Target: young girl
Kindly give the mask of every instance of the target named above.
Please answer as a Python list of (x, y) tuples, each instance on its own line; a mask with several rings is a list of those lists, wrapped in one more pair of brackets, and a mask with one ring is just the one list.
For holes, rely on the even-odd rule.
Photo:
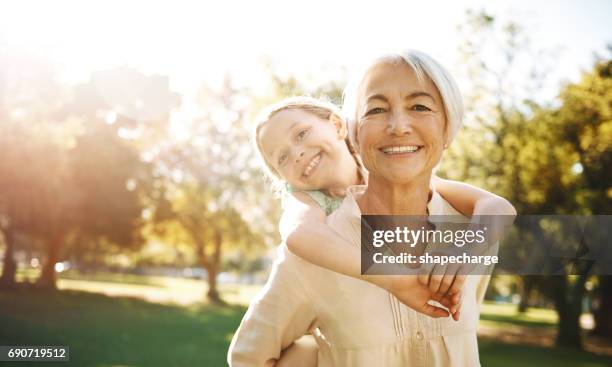
[[(284, 210), (280, 226), (281, 236), (293, 253), (314, 264), (339, 273), (371, 282), (389, 291), (408, 306), (420, 312), (434, 316), (435, 310), (429, 304), (415, 301), (407, 290), (407, 277), (387, 276), (366, 276), (360, 274), (360, 249), (346, 241), (325, 224), (325, 218), (339, 206), (348, 187), (367, 182), (367, 174), (349, 140), (347, 125), (334, 104), (308, 97), (295, 97), (286, 99), (266, 109), (256, 123), (255, 141), (267, 172), (279, 190), (283, 192)], [(448, 202), (464, 215), (516, 215), (513, 206), (505, 199), (483, 190), (466, 184), (435, 178), (434, 182), (435, 188)], [(441, 296), (451, 296), (456, 304), (465, 276), (439, 275), (419, 276), (419, 281)], [(458, 307), (450, 307), (454, 319), (459, 317)]]

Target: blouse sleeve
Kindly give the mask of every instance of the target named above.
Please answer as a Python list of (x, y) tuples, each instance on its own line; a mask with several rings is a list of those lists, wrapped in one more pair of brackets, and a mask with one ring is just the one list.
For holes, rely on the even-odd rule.
[(272, 271), (264, 288), (250, 305), (242, 320), (240, 325), (233, 338), (228, 353), (228, 362), (231, 367), (264, 366), (270, 360), (279, 358), (282, 351), (307, 332), (315, 320), (314, 308), (300, 285), (295, 273), (295, 259), (284, 250), (284, 245), (279, 248), (279, 255), (274, 263)]

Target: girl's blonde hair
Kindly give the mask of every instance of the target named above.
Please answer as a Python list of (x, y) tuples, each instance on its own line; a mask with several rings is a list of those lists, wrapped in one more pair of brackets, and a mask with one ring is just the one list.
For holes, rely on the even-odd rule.
[[(297, 110), (309, 113), (324, 120), (329, 120), (332, 115), (342, 116), (338, 107), (334, 104), (328, 101), (307, 96), (295, 96), (286, 98), (265, 108), (256, 119), (255, 128), (253, 138), (263, 164), (262, 165), (264, 171), (271, 180), (274, 187), (277, 192), (282, 193), (286, 191), (287, 187), (286, 182), (282, 179), (280, 175), (266, 159), (263, 153), (263, 147), (259, 138), (260, 131), (269, 120), (278, 113), (285, 110)], [(348, 133), (345, 141), (347, 148), (356, 162), (360, 181), (364, 184), (365, 176), (365, 169), (351, 141)], [(334, 194), (321, 189), (328, 194), (332, 196)]]

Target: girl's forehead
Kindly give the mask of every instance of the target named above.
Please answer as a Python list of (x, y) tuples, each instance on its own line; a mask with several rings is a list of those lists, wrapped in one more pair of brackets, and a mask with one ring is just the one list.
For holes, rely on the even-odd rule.
[[(314, 115), (314, 114), (304, 110), (295, 108), (288, 108), (279, 111), (275, 113), (270, 117), (266, 123), (266, 125), (277, 125), (280, 129), (282, 125), (287, 125), (292, 125), (297, 122), (306, 123), (311, 122), (318, 117)], [(287, 126), (284, 128), (288, 128)]]
[(297, 126), (310, 123), (313, 115), (301, 110), (293, 109), (284, 109), (272, 115), (262, 126), (258, 134), (258, 138), (266, 156), (271, 157), (277, 149), (289, 140), (290, 132)]

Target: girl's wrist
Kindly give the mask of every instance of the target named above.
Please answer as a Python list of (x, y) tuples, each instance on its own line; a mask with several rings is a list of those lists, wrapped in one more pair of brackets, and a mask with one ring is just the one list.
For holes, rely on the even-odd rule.
[(392, 284), (392, 280), (390, 276), (382, 275), (361, 275), (362, 279), (380, 287), (388, 291), (391, 289)]

